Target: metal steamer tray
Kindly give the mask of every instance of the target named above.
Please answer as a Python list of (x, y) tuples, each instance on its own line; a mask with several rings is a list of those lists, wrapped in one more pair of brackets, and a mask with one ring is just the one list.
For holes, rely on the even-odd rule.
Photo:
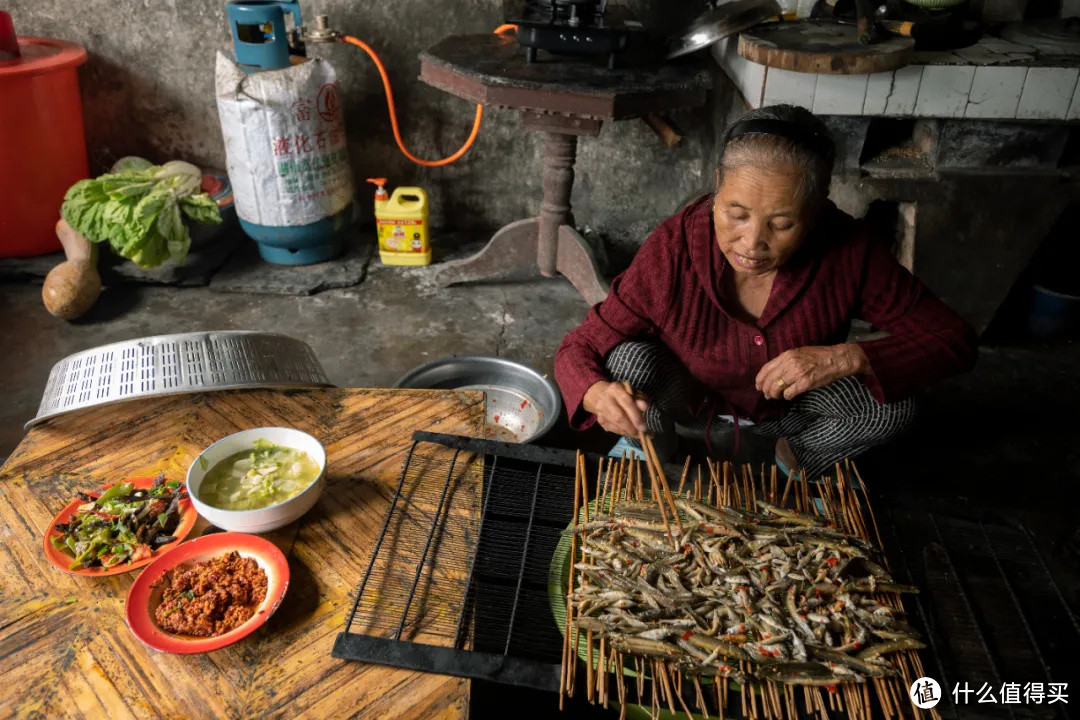
[(29, 428), (53, 417), (75, 410), (137, 398), (207, 391), (259, 387), (306, 387), (331, 385), (312, 348), (304, 342), (283, 335), (249, 331), (223, 331), (186, 333), (146, 337), (101, 346), (70, 355), (53, 366), (37, 414), (25, 427)]

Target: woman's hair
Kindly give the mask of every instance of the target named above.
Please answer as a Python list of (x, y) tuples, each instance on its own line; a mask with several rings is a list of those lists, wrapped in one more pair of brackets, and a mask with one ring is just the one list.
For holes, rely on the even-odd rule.
[(794, 166), (801, 174), (799, 186), (802, 201), (816, 206), (827, 199), (833, 164), (834, 146), (827, 127), (806, 108), (783, 104), (764, 107), (749, 111), (725, 131), (718, 167), (718, 188), (722, 183), (725, 175), (728, 171), (747, 165), (773, 169)]

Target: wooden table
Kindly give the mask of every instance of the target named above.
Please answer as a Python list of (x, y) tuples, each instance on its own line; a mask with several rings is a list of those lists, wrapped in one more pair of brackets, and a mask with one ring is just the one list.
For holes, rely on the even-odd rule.
[[(498, 230), (482, 250), (470, 258), (442, 264), (435, 278), (443, 285), (489, 278), (517, 268), (535, 266), (547, 277), (565, 276), (591, 305), (602, 301), (608, 292), (591, 247), (576, 228), (571, 203), (578, 136), (597, 136), (604, 121), (617, 121), (703, 105), (711, 81), (708, 72), (698, 65), (641, 63), (610, 69), (602, 64), (564, 56), (546, 56), (527, 64), (524, 51), (513, 38), (486, 34), (449, 36), (421, 55), (421, 79), (430, 85), (479, 104), (520, 110), (524, 129), (544, 133), (541, 210), (539, 216), (515, 221)], [(517, 156), (507, 156), (506, 162), (522, 162), (526, 153), (519, 151)]]
[[(412, 432), (418, 429), (481, 436), (485, 412), (482, 392), (320, 389), (285, 391), (254, 390), (211, 393), (139, 400), (68, 414), (31, 430), (0, 472), (0, 717), (280, 717), (465, 718), (468, 713), (469, 680), (336, 660), (330, 655), (386, 512)], [(129, 632), (123, 620), (125, 597), (138, 571), (96, 580), (69, 575), (48, 564), (42, 552), (43, 534), (52, 517), (75, 493), (104, 481), (164, 470), (170, 478), (183, 480), (189, 465), (204, 447), (233, 431), (269, 425), (293, 426), (316, 436), (328, 450), (327, 486), (317, 505), (297, 523), (267, 535), (288, 555), (291, 577), (288, 591), (278, 612), (253, 636), (207, 655), (179, 656), (148, 650)], [(208, 526), (202, 517), (189, 537), (196, 537)]]

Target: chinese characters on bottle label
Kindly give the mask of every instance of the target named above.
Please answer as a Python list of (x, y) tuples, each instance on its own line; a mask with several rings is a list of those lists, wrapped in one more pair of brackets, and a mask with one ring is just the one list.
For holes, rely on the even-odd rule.
[(215, 86), (230, 178), (232, 182), (237, 215), (248, 223), (269, 226), (300, 226), (318, 222), (345, 210), (354, 198), (342, 104), (333, 69), (326, 61), (314, 59), (278, 71), (245, 73), (225, 53), (218, 53), (215, 69)]

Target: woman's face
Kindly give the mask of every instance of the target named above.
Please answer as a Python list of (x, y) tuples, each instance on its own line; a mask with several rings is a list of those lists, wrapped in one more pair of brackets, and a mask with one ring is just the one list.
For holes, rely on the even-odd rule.
[(719, 246), (732, 269), (739, 273), (762, 275), (774, 272), (796, 252), (805, 238), (809, 224), (806, 210), (799, 194), (799, 170), (793, 166), (786, 169), (768, 169), (745, 165), (727, 171), (717, 191), (713, 208), (715, 232)]

